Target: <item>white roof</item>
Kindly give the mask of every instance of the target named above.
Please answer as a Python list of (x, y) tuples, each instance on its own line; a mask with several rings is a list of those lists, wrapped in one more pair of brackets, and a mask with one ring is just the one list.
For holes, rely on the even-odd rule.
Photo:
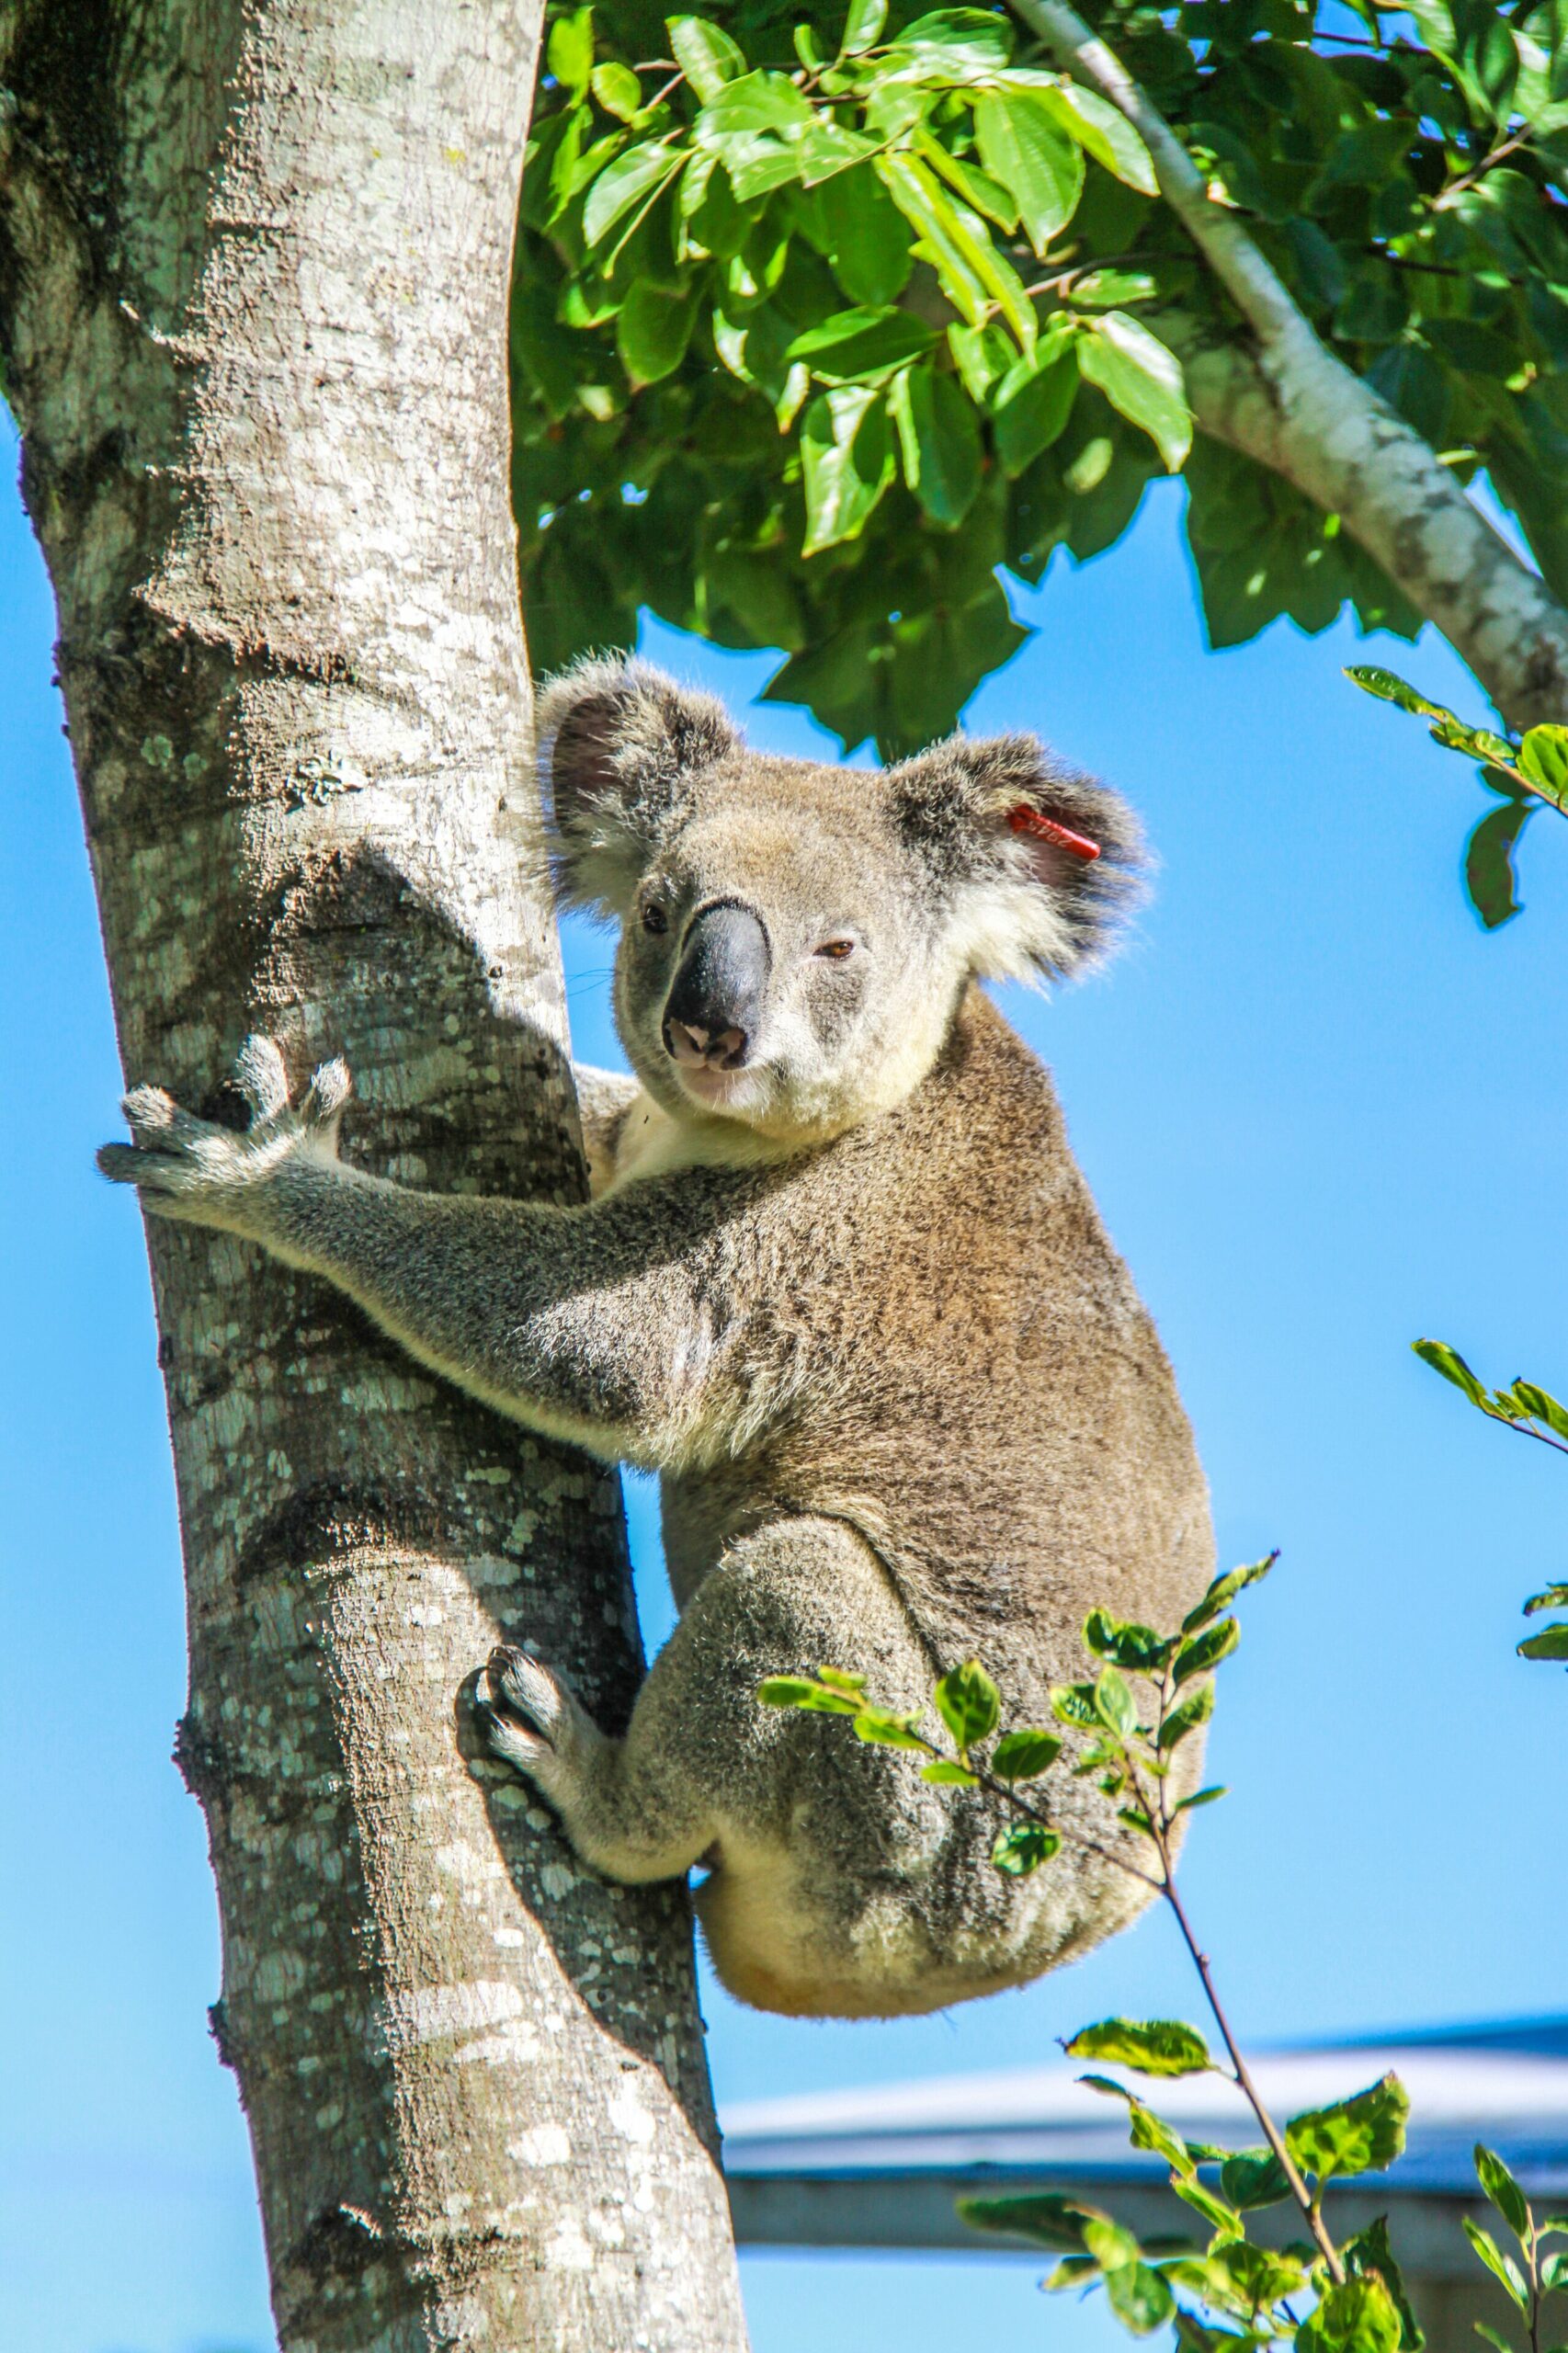
[[(1085, 2063), (1065, 2063), (794, 2094), (727, 2107), (722, 2115), (726, 2168), (731, 2174), (895, 2173), (1004, 2168), (1128, 2179), (1164, 2178), (1161, 2160), (1129, 2148), (1123, 2105), (1080, 2084)], [(1280, 2119), (1333, 2102), (1394, 2071), (1409, 2091), (1412, 2111), (1407, 2154), (1387, 2179), (1391, 2189), (1454, 2195), (1474, 2192), (1471, 2150), (1478, 2139), (1504, 2153), (1533, 2191), (1555, 2194), (1568, 2188), (1568, 2021), (1544, 2021), (1537, 2028), (1456, 2029), (1443, 2038), (1416, 2036), (1248, 2054), (1253, 2072), (1271, 2112)], [(1116, 2074), (1189, 2138), (1233, 2147), (1256, 2145), (1261, 2136), (1235, 2086), (1212, 2075), (1154, 2081), (1096, 2065), (1095, 2072)]]

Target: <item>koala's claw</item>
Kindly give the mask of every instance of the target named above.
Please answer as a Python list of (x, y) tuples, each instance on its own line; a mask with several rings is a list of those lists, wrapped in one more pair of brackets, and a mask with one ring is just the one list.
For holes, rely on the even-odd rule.
[(515, 1645), (497, 1645), (488, 1661), (484, 1677), (494, 1702), (548, 1745), (554, 1745), (553, 1736), (562, 1730), (569, 1705), (564, 1691), (553, 1673)]
[(290, 1107), (286, 1068), (279, 1049), (268, 1037), (247, 1039), (235, 1065), (235, 1082), (252, 1110), (251, 1126), (243, 1133), (191, 1116), (162, 1088), (144, 1085), (132, 1090), (121, 1104), (133, 1142), (104, 1146), (97, 1157), (100, 1171), (114, 1181), (133, 1183), (142, 1189), (150, 1208), (198, 1217), (223, 1202), (233, 1205), (244, 1190), (298, 1154), (319, 1160), (336, 1158), (338, 1124), (352, 1088), (347, 1065), (335, 1059), (318, 1069), (297, 1108)]
[(498, 1645), (480, 1677), (474, 1699), (475, 1712), (491, 1752), (529, 1778), (548, 1794), (558, 1797), (568, 1788), (584, 1743), (593, 1739), (593, 1729), (575, 1700), (554, 1673), (515, 1645)]

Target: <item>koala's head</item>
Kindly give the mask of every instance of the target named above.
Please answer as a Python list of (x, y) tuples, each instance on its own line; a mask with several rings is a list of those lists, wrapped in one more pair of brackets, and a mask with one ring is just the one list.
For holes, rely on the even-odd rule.
[(676, 1117), (719, 1116), (786, 1145), (824, 1139), (900, 1100), (932, 1067), (970, 978), (1065, 976), (1102, 954), (1141, 866), (1138, 824), (1117, 795), (1058, 764), (1032, 736), (949, 740), (889, 769), (867, 771), (772, 757), (748, 749), (717, 702), (637, 662), (587, 661), (545, 688), (539, 715), (561, 898), (620, 923), (614, 1002), (623, 1044), (644, 1087)]

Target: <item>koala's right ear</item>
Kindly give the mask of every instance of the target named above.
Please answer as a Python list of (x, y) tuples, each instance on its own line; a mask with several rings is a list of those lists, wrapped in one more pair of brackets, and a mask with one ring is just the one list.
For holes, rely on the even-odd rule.
[(537, 726), (558, 892), (562, 902), (622, 915), (628, 911), (639, 880), (657, 853), (660, 837), (689, 807), (694, 778), (734, 750), (739, 741), (720, 703), (707, 695), (685, 690), (658, 670), (633, 660), (588, 658), (545, 685), (538, 699)]

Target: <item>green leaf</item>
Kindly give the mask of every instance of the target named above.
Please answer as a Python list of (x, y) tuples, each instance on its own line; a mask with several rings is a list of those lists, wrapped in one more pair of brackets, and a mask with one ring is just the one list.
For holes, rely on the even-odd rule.
[(725, 86), (746, 74), (746, 59), (733, 39), (717, 24), (707, 18), (687, 16), (666, 18), (666, 28), (676, 60), (699, 100), (708, 105), (719, 97)]
[(1085, 1644), (1095, 1654), (1108, 1659), (1125, 1673), (1159, 1673), (1174, 1643), (1143, 1623), (1119, 1620), (1102, 1608), (1096, 1608), (1086, 1618), (1084, 1630)]
[(794, 338), (784, 352), (785, 362), (805, 361), (815, 377), (839, 382), (887, 374), (930, 351), (937, 341), (937, 331), (903, 311), (890, 307), (859, 307), (835, 313)]
[(918, 1733), (919, 1711), (902, 1714), (888, 1710), (861, 1708), (855, 1715), (853, 1728), (858, 1738), (867, 1744), (925, 1751), (928, 1745)]
[(1523, 1605), (1523, 1613), (1528, 1616), (1548, 1608), (1568, 1608), (1568, 1583), (1551, 1586), (1528, 1597)]
[(1203, 2038), (1191, 2027), (1176, 2020), (1137, 2021), (1117, 2018), (1081, 2029), (1065, 2047), (1070, 2057), (1106, 2061), (1157, 2076), (1177, 2076), (1210, 2070), (1213, 2063)]
[(888, 12), (888, 0), (851, 0), (839, 55), (841, 59), (858, 56), (875, 45), (881, 33)]
[(1033, 350), (1037, 329), (1034, 311), (1013, 267), (996, 249), (982, 219), (946, 189), (924, 163), (906, 153), (895, 153), (877, 158), (875, 169), (927, 252), (948, 299), (971, 326), (984, 325), (991, 304), (994, 302), (1026, 355)]
[(1094, 1683), (1096, 1709), (1101, 1722), (1111, 1731), (1124, 1738), (1138, 1729), (1137, 1709), (1131, 1689), (1121, 1674), (1113, 1666), (1107, 1666)]
[(1228, 2202), (1209, 2189), (1195, 2177), (1176, 2179), (1173, 2184), (1176, 2196), (1208, 2221), (1211, 2228), (1228, 2235), (1240, 2235), (1243, 2228), (1240, 2218)]
[(1350, 2176), (1385, 2170), (1403, 2150), (1409, 2109), (1408, 2096), (1397, 2077), (1391, 2074), (1349, 2098), (1292, 2119), (1286, 2128), (1286, 2144), (1298, 2167), (1324, 2182), (1335, 2176)]
[(1027, 98), (1051, 117), (1085, 152), (1122, 182), (1148, 197), (1159, 193), (1152, 157), (1141, 135), (1108, 100), (1067, 80), (1033, 71), (1019, 71), (1002, 77), (1003, 91)]
[(1488, 1403), (1487, 1392), (1464, 1358), (1449, 1345), (1424, 1337), (1412, 1344), (1413, 1350), (1423, 1361), (1467, 1395), (1472, 1404), (1484, 1410)]
[(886, 54), (883, 70), (891, 78), (960, 82), (992, 74), (1006, 66), (1012, 52), (1012, 32), (1006, 19), (980, 8), (951, 8), (928, 13), (904, 28)]
[(1182, 1620), (1182, 1631), (1187, 1634), (1194, 1633), (1211, 1621), (1242, 1591), (1267, 1574), (1279, 1557), (1277, 1550), (1256, 1562), (1237, 1568), (1213, 1580), (1202, 1599)]
[(1552, 1662), (1568, 1662), (1568, 1621), (1560, 1621), (1545, 1627), (1542, 1631), (1517, 1644), (1517, 1655), (1528, 1659)]
[(1357, 2278), (1381, 2278), (1400, 2318), (1400, 2353), (1420, 2353), (1426, 2338), (1411, 2302), (1400, 2268), (1392, 2251), (1386, 2217), (1379, 2217), (1343, 2246), (1341, 2253), (1347, 2273)]
[(1142, 2258), (1142, 2249), (1135, 2234), (1109, 2216), (1096, 2216), (1085, 2221), (1083, 2234), (1085, 2248), (1107, 2270), (1131, 2268)]
[[(1228, 1793), (1228, 1785), (1211, 1785), (1201, 1789), (1180, 1800), (1174, 1810), (1176, 1813), (1200, 1807), (1218, 1801)], [(1202, 1687), (1212, 1692), (1212, 1684)]]
[(805, 1711), (852, 1714), (856, 1712), (857, 1702), (842, 1694), (827, 1690), (812, 1679), (798, 1677), (782, 1676), (766, 1678), (757, 1688), (756, 1697), (766, 1705), (782, 1708), (795, 1708)]
[(1097, 1728), (1100, 1722), (1095, 1701), (1095, 1685), (1085, 1682), (1062, 1687), (1051, 1687), (1051, 1709), (1058, 1720), (1078, 1728)]
[(1026, 1877), (1057, 1854), (1062, 1844), (1060, 1834), (1043, 1824), (1028, 1821), (1014, 1824), (998, 1836), (992, 1848), (991, 1860), (995, 1870), (1010, 1877)]
[(1531, 802), (1524, 799), (1506, 802), (1483, 818), (1471, 834), (1465, 851), (1464, 871), (1467, 893), (1485, 929), (1496, 930), (1521, 912), (1512, 856), (1534, 809)]
[(832, 1688), (857, 1698), (865, 1691), (867, 1680), (866, 1676), (839, 1669), (829, 1665), (819, 1665), (817, 1672), (819, 1681)]
[(653, 383), (672, 374), (685, 357), (695, 322), (697, 303), (696, 285), (668, 288), (646, 278), (635, 280), (622, 305), (617, 324), (616, 346), (634, 387)]
[(1542, 2291), (1548, 2293), (1568, 2290), (1568, 2252), (1559, 2251), (1541, 2260), (1540, 2274)]
[(871, 167), (862, 164), (825, 179), (811, 192), (812, 219), (820, 245), (846, 295), (855, 303), (876, 307), (891, 303), (903, 290), (913, 266), (907, 225)]
[(593, 65), (594, 50), (593, 8), (585, 6), (557, 18), (550, 32), (545, 63), (550, 75), (566, 91), (578, 98), (588, 89)]
[(1379, 2278), (1351, 2279), (1327, 2291), (1296, 2335), (1297, 2353), (1398, 2353), (1402, 2335), (1400, 2315), (1388, 2291)]
[(1471, 2325), (1475, 2334), (1494, 2348), (1494, 2353), (1517, 2353), (1517, 2349), (1502, 2333), (1486, 2323), (1475, 2321)]
[[(1538, 1385), (1519, 1378), (1513, 1384), (1514, 1392), (1531, 1417), (1540, 1422), (1561, 1438), (1568, 1440), (1568, 1410), (1554, 1397)], [(1568, 1588), (1563, 1588), (1563, 1598), (1568, 1602)]]
[(1000, 1697), (996, 1686), (974, 1658), (943, 1675), (935, 1688), (934, 1697), (937, 1711), (961, 1750), (989, 1736), (995, 1727), (1000, 1715)]
[(1528, 729), (1524, 735), (1516, 759), (1518, 771), (1543, 797), (1561, 809), (1568, 807), (1568, 726), (1555, 723), (1541, 723)]
[(1133, 2146), (1160, 2154), (1171, 2167), (1174, 2175), (1187, 2177), (1193, 2172), (1193, 2161), (1187, 2143), (1165, 2120), (1124, 2086), (1102, 2075), (1085, 2075), (1078, 2081), (1104, 2094), (1122, 2099), (1128, 2107), (1130, 2139)]
[(1252, 2244), (1238, 2234), (1229, 2243), (1211, 2251), (1209, 2276), (1217, 2283), (1223, 2280), (1233, 2304), (1249, 2315), (1268, 2311), (1288, 2297), (1300, 2292), (1307, 2283), (1306, 2270), (1293, 2250), (1278, 2251)]
[(1472, 2153), (1477, 2176), (1485, 2195), (1519, 2240), (1528, 2243), (1530, 2235), (1530, 2218), (1528, 2200), (1506, 2163), (1496, 2153), (1478, 2142)]
[(1117, 410), (1151, 437), (1171, 473), (1179, 472), (1191, 444), (1192, 423), (1179, 359), (1140, 322), (1124, 312), (1115, 311), (1085, 322), (1076, 354), (1082, 374), (1100, 388)]
[(974, 107), (974, 125), (980, 154), (987, 171), (1005, 187), (1017, 204), (1019, 218), (1037, 256), (1073, 218), (1084, 186), (1085, 166), (1082, 150), (1047, 110), (1028, 97), (987, 94)]
[(1195, 1676), (1209, 1674), (1237, 1647), (1240, 1638), (1239, 1623), (1233, 1617), (1224, 1616), (1185, 1642), (1176, 1654), (1172, 1670), (1173, 1681), (1177, 1688)]
[(960, 2218), (978, 2229), (1027, 2239), (1037, 2245), (1062, 2251), (1074, 2252), (1083, 2250), (1085, 2224), (1110, 2220), (1100, 2211), (1058, 2193), (1034, 2192), (1018, 2195), (960, 2198), (956, 2203)]
[(1343, 674), (1365, 691), (1378, 699), (1392, 702), (1410, 713), (1453, 721), (1455, 715), (1444, 707), (1432, 703), (1416, 689), (1392, 673), (1378, 665), (1346, 665)]
[(1502, 2250), (1489, 2233), (1472, 2222), (1469, 2216), (1461, 2216), (1461, 2226), (1480, 2259), (1497, 2279), (1520, 2311), (1528, 2317), (1529, 2307), (1529, 2295), (1522, 2274), (1515, 2259)]
[(921, 1779), (928, 1783), (972, 1788), (980, 1785), (979, 1776), (954, 1760), (941, 1759), (926, 1766), (922, 1771)]
[(584, 209), (583, 233), (589, 247), (600, 245), (628, 212), (684, 165), (684, 155), (673, 156), (668, 149), (656, 143), (642, 143), (623, 152), (596, 178)]
[(756, 132), (802, 132), (813, 127), (817, 119), (811, 104), (787, 74), (757, 69), (717, 85), (703, 105), (695, 129), (701, 143), (721, 145), (728, 139)]
[(1038, 349), (1034, 361), (1019, 360), (1004, 377), (996, 391), (993, 419), (996, 453), (1007, 476), (1019, 477), (1040, 453), (1060, 437), (1071, 413), (1078, 387), (1079, 376), (1074, 349), (1070, 343), (1063, 350), (1059, 344), (1042, 364)]
[(807, 526), (801, 552), (808, 556), (857, 536), (894, 477), (894, 457), (884, 397), (875, 386), (844, 386), (816, 397), (806, 410), (801, 433)]
[(1012, 1782), (1036, 1778), (1052, 1764), (1061, 1752), (1062, 1740), (1051, 1732), (1029, 1728), (1020, 1728), (1006, 1733), (998, 1740), (990, 1760), (991, 1771), (998, 1778)]
[(642, 91), (637, 74), (619, 61), (611, 61), (595, 67), (591, 76), (592, 94), (604, 110), (625, 121), (631, 121), (642, 108)]
[(949, 347), (964, 386), (977, 405), (984, 404), (994, 388), (1017, 366), (1023, 369), (1028, 364), (1017, 360), (1012, 342), (994, 325), (977, 329), (955, 323), (947, 328)]
[(1221, 2187), (1226, 2198), (1237, 2208), (1244, 2211), (1264, 2208), (1282, 2202), (1293, 2195), (1283, 2167), (1272, 2149), (1262, 2148), (1235, 2153), (1225, 2159), (1221, 2167)]
[(1148, 2335), (1170, 2320), (1175, 2311), (1175, 2298), (1168, 2285), (1159, 2272), (1142, 2261), (1120, 2268), (1105, 2268), (1104, 2277), (1107, 2298), (1118, 2317), (1132, 2334)]
[(1006, 187), (966, 159), (949, 151), (927, 129), (916, 128), (913, 142), (915, 151), (976, 211), (1010, 233), (1018, 226), (1018, 207)]

